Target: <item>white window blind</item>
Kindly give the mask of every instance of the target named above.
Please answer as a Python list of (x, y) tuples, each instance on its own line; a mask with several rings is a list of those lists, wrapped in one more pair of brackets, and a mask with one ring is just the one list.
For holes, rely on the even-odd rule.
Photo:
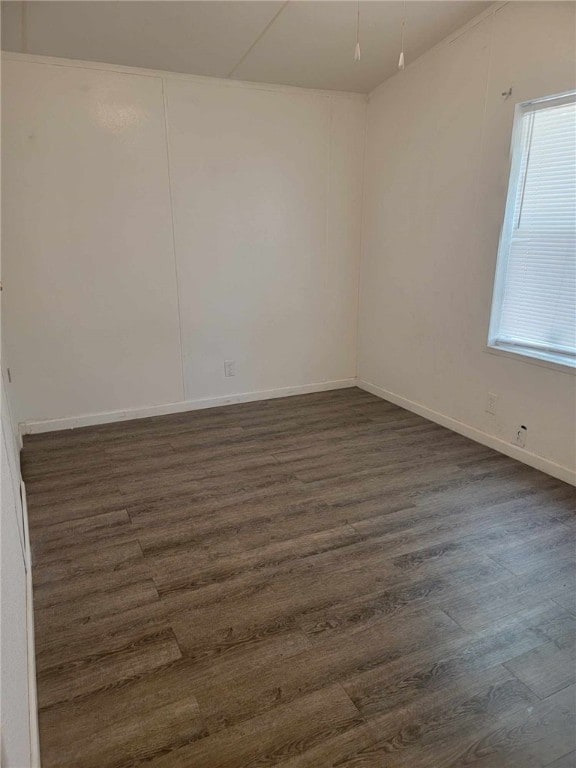
[(576, 366), (576, 94), (571, 94), (518, 105), (513, 139), (511, 172), (506, 211), (499, 250), (489, 338), (490, 346), (572, 366)]

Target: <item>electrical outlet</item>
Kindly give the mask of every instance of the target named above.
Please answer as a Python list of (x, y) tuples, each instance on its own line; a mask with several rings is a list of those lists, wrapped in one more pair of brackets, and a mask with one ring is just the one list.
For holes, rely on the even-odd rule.
[(498, 395), (492, 393), (488, 393), (486, 407), (486, 412), (495, 416), (496, 412), (498, 399)]
[(224, 360), (224, 373), (225, 377), (232, 377), (236, 375), (236, 360)]
[(527, 428), (525, 425), (521, 425), (517, 431), (514, 443), (518, 446), (522, 448), (526, 448), (527, 434)]

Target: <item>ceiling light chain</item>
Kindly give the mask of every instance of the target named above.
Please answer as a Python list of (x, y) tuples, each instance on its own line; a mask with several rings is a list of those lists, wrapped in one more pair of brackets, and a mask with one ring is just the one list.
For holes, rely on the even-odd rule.
[(398, 63), (398, 69), (402, 71), (405, 67), (404, 50), (405, 29), (406, 23), (407, 4), (407, 0), (405, 0), (404, 5), (404, 12), (402, 21), (401, 36), (401, 50)]
[(361, 60), (360, 37), (360, 0), (358, 0), (357, 5), (357, 13), (356, 36), (356, 44), (354, 54), (354, 61), (358, 62)]

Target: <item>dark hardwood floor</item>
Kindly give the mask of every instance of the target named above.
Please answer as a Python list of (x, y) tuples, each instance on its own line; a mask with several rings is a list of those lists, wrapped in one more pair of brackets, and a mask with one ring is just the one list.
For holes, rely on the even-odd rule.
[(28, 437), (23, 452), (32, 541), (41, 748), (44, 768), (232, 768), (425, 767), (526, 768), (575, 766), (575, 489), (356, 388)]

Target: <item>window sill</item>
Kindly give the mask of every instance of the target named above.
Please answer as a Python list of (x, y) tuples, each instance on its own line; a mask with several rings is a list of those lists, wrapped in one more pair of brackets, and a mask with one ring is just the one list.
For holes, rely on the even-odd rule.
[(487, 345), (484, 351), (498, 356), (502, 356), (517, 360), (519, 362), (545, 367), (562, 373), (576, 375), (576, 362), (572, 363), (556, 361), (552, 359), (548, 359), (537, 352), (531, 353), (530, 351), (512, 346), (508, 347), (501, 345), (495, 346)]

